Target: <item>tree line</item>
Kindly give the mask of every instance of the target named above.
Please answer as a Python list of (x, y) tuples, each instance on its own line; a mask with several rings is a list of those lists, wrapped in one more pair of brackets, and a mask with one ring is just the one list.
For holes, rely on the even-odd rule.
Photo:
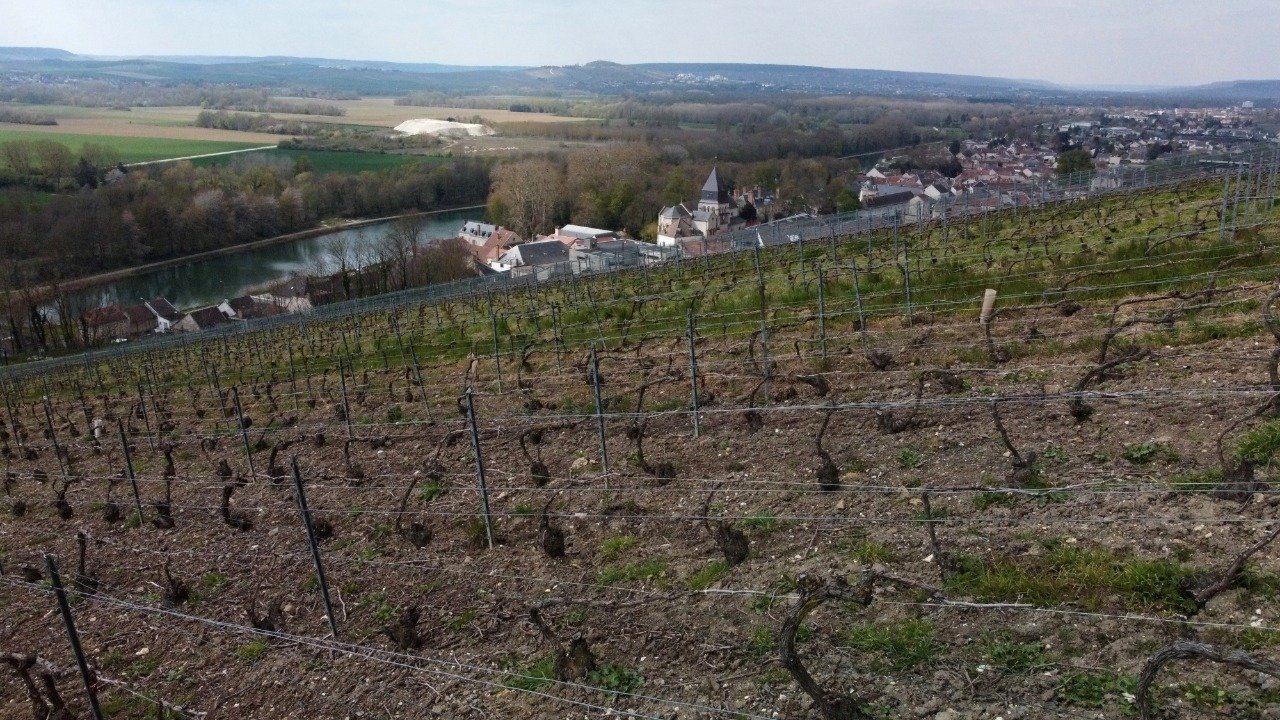
[(199, 127), (248, 132), (258, 132), (287, 135), (315, 135), (325, 131), (325, 125), (321, 123), (311, 123), (290, 119), (280, 119), (267, 114), (256, 114), (237, 112), (229, 112), (225, 110), (203, 110), (197, 114), (194, 124)]
[(114, 148), (96, 143), (84, 143), (76, 153), (60, 142), (45, 139), (29, 140), (22, 139), (0, 143), (0, 188), (11, 185), (21, 185), (48, 191), (71, 190), (85, 186), (97, 186), (101, 172), (120, 164), (120, 155)]
[(24, 108), (0, 106), (0, 123), (6, 123), (45, 126), (54, 126), (58, 124), (56, 118), (47, 114), (33, 112)]
[[(346, 111), (341, 105), (323, 100), (282, 99), (265, 90), (179, 84), (162, 86), (140, 83), (117, 84), (93, 80), (78, 80), (55, 85), (30, 82), (0, 81), (0, 101), (37, 105), (66, 105), (86, 107), (107, 107), (127, 110), (134, 106), (195, 106), (214, 109), (311, 115), (344, 116)], [(334, 95), (333, 99), (351, 99)]]

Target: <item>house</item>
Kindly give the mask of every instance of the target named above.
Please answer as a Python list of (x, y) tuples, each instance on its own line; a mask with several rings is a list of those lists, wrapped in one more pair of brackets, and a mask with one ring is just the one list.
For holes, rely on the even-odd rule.
[(539, 240), (545, 240), (554, 239), (559, 241), (569, 248), (584, 249), (594, 248), (599, 243), (603, 241), (614, 240), (622, 237), (622, 233), (572, 224), (556, 228), (556, 232), (551, 235), (538, 237)]
[(177, 310), (165, 297), (157, 297), (149, 302), (144, 302), (145, 306), (152, 312), (156, 320), (155, 332), (162, 333), (168, 333), (185, 315)]
[(140, 303), (123, 307), (122, 312), (127, 316), (127, 329), (126, 336), (131, 337), (138, 337), (156, 330), (158, 323), (157, 316), (146, 303)]
[(287, 312), (284, 308), (274, 303), (256, 299), (250, 295), (246, 295), (224, 301), (216, 307), (231, 320), (248, 320), (279, 315)]
[(569, 247), (557, 239), (549, 239), (516, 245), (508, 250), (499, 258), (498, 263), (512, 269), (520, 267), (548, 265), (565, 262), (570, 259)]
[(876, 184), (868, 182), (862, 185), (859, 192), (859, 200), (865, 207), (869, 200), (877, 198), (886, 198), (894, 196), (900, 196), (897, 202), (906, 202), (918, 192), (910, 187), (888, 184)]
[(312, 310), (316, 306), (332, 302), (338, 298), (341, 287), (339, 278), (314, 279), (304, 276), (298, 276), (269, 286), (262, 292), (251, 296), (254, 300), (265, 304), (278, 306), (288, 313), (304, 312)]
[(933, 200), (940, 200), (944, 197), (952, 195), (952, 190), (948, 185), (940, 181), (932, 183), (924, 188), (924, 194)]
[(184, 332), (195, 332), (205, 330), (232, 322), (217, 306), (213, 306), (193, 311), (185, 317), (175, 326), (176, 330)]
[(862, 211), (869, 217), (891, 216), (897, 214), (905, 214), (909, 203), (916, 198), (915, 194), (909, 191), (903, 192), (893, 192), (885, 194), (875, 194), (862, 201)]
[(523, 240), (513, 231), (499, 226), (473, 221), (467, 221), (457, 237), (466, 242), (478, 268), (489, 267), (500, 258), (503, 253)]
[(696, 208), (692, 210), (684, 203), (664, 208), (659, 212), (657, 240), (659, 246), (675, 247), (681, 239), (695, 237), (710, 237), (745, 223), (737, 214), (735, 205), (730, 200), (729, 192), (719, 176), (718, 168), (713, 167), (703, 187)]
[(118, 304), (113, 304), (108, 306), (93, 309), (86, 312), (81, 316), (82, 332), (84, 342), (89, 345), (121, 339), (129, 338), (129, 318)]

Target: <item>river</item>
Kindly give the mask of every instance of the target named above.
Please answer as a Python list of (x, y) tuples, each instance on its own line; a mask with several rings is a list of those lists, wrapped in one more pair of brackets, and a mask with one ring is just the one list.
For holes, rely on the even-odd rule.
[[(91, 302), (103, 306), (118, 302), (129, 304), (159, 296), (167, 298), (177, 308), (184, 311), (216, 304), (226, 299), (243, 295), (246, 290), (295, 274), (325, 275), (337, 272), (341, 265), (333, 254), (334, 246), (344, 247), (348, 267), (359, 268), (371, 263), (374, 250), (392, 226), (392, 221), (247, 250), (237, 253), (204, 259), (154, 270), (116, 281), (90, 287), (84, 291)], [(465, 219), (480, 219), (483, 209), (445, 211), (423, 216), (419, 238), (423, 240), (456, 236)]]

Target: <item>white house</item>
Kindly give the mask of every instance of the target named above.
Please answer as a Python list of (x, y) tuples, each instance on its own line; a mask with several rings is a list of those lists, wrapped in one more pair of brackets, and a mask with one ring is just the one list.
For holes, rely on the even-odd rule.
[(176, 310), (170, 302), (164, 297), (158, 297), (143, 303), (146, 307), (156, 318), (156, 325), (155, 332), (162, 333), (167, 333), (179, 322), (183, 319), (184, 314)]

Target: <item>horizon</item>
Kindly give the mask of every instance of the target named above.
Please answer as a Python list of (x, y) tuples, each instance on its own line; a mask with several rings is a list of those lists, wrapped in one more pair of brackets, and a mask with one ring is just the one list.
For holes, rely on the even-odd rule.
[(702, 65), (802, 67), (829, 70), (867, 71), (982, 78), (1040, 83), (1072, 90), (1139, 92), (1149, 90), (1168, 90), (1236, 82), (1266, 82), (1280, 80), (1280, 76), (1233, 77), (1193, 84), (1099, 83), (1065, 83), (1032, 76), (1022, 77), (953, 72), (942, 70), (910, 70), (882, 67), (861, 67), (774, 62), (721, 61), (701, 59), (624, 62), (607, 58), (602, 58), (562, 64), (476, 64), (465, 62), (445, 62), (434, 60), (392, 60), (376, 57), (342, 57), (335, 55), (250, 54), (238, 55), (196, 53), (153, 54), (147, 53), (125, 54), (104, 54), (81, 52), (70, 48), (39, 45), (0, 45), (0, 48), (63, 51), (88, 61), (106, 62), (132, 60), (149, 60), (182, 64), (198, 60), (205, 63), (216, 60), (268, 60), (279, 59), (292, 60), (333, 61), (347, 63), (377, 63), (411, 65), (431, 65), (481, 70), (500, 68), (529, 69), (544, 67), (581, 67), (599, 63), (605, 63), (623, 66), (688, 65)]
[[(1158, 0), (1118, 12), (1104, 0), (1029, 1), (1010, 6), (997, 0), (976, 0), (963, 7), (940, 7), (919, 18), (910, 2), (891, 0), (874, 7), (829, 6), (816, 0), (726, 9), (706, 0), (660, 0), (619, 8), (602, 18), (586, 0), (515, 2), (511, 0), (445, 0), (430, 9), (387, 3), (349, 7), (331, 0), (306, 3), (289, 0), (263, 7), (247, 0), (125, 0), (82, 7), (70, 0), (55, 0), (36, 6), (14, 0), (0, 0), (7, 22), (0, 30), (0, 46), (59, 48), (79, 55), (111, 57), (306, 57), (350, 61), (527, 67), (580, 65), (602, 59), (626, 65), (659, 63), (766, 64), (946, 74), (1041, 81), (1070, 88), (1168, 88), (1269, 77), (1265, 69), (1280, 66), (1280, 53), (1270, 41), (1268, 28), (1280, 27), (1280, 4), (1257, 0), (1236, 0), (1207, 6), (1194, 0)], [(601, 51), (598, 42), (580, 42), (583, 37), (637, 37), (635, 45)], [(477, 27), (485, 28), (482, 62), (472, 45)], [(703, 41), (671, 45), (671, 29)], [(712, 60), (706, 47), (715, 46), (718, 32), (728, 50)], [(701, 20), (709, 15), (723, 20), (709, 25)], [(654, 29), (649, 36), (635, 28)]]

